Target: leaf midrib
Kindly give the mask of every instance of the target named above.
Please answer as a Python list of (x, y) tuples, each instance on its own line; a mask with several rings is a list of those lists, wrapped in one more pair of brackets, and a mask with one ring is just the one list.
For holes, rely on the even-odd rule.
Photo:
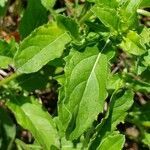
[(68, 33), (66, 32), (65, 32), (62, 34), (49, 44), (40, 50), (39, 53), (38, 53), (31, 58), (20, 67), (18, 69), (19, 71), (21, 67), (22, 68), (27, 64), (29, 63), (37, 56), (46, 48), (53, 44), (62, 37), (66, 34)]

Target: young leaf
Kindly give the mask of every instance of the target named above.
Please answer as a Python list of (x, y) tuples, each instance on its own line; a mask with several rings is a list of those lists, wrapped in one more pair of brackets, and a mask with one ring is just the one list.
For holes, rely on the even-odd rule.
[(55, 5), (56, 1), (57, 0), (41, 0), (42, 5), (48, 10), (49, 10)]
[(123, 79), (122, 79), (120, 74), (117, 73), (115, 74), (110, 73), (108, 78), (109, 80), (107, 84), (107, 89), (111, 91), (114, 91), (123, 87), (124, 86)]
[(15, 57), (15, 63), (18, 71), (24, 73), (29, 73), (36, 72), (39, 70), (50, 61), (61, 56), (65, 47), (65, 46), (70, 40), (70, 36), (63, 30), (58, 27), (56, 23), (53, 22), (46, 25), (40, 27), (33, 32), (32, 32), (30, 36), (29, 36), (21, 43), (18, 51)]
[(116, 7), (117, 7), (117, 3), (115, 1), (111, 1), (111, 2), (107, 0), (103, 1), (105, 0), (100, 1), (100, 0), (99, 1), (97, 0), (97, 2), (95, 6), (91, 9), (94, 14), (98, 17), (105, 26), (110, 28), (111, 31), (116, 31), (114, 32), (118, 31), (119, 24), (118, 24), (120, 19), (119, 18)]
[(121, 150), (122, 149), (125, 142), (125, 138), (124, 135), (119, 134), (115, 132), (108, 134), (102, 141), (98, 148), (96, 149), (99, 150), (109, 150), (107, 149), (112, 150)]
[(121, 1), (119, 2), (123, 4), (120, 7), (118, 12), (120, 17), (121, 23), (121, 30), (124, 31), (132, 28), (136, 28), (136, 26), (138, 26), (137, 10), (139, 6), (143, 0), (135, 0), (137, 1), (131, 0), (127, 0), (125, 1)]
[(112, 32), (115, 33), (119, 31), (123, 32), (130, 28), (135, 28), (137, 25), (137, 12), (136, 12), (138, 8), (142, 1), (143, 0), (131, 1), (130, 0), (124, 1), (119, 1), (115, 0), (111, 1), (107, 0), (96, 0), (96, 4), (92, 9), (93, 13), (97, 16), (106, 27), (109, 27)]
[(55, 125), (51, 117), (48, 113), (49, 112), (44, 111), (39, 103), (35, 101), (35, 99), (28, 97), (13, 97), (13, 95), (7, 103), (8, 108), (13, 112), (16, 118), (18, 123), (24, 128), (30, 131), (34, 137), (39, 143), (42, 146), (44, 150), (48, 150), (52, 147), (54, 146), (58, 148), (59, 146), (59, 139), (57, 133), (57, 129), (56, 131)]
[(65, 130), (68, 126), (68, 132), (70, 132), (69, 138), (72, 139), (77, 139), (92, 123), (97, 117), (97, 116), (103, 109), (104, 101), (106, 97), (107, 93), (106, 91), (107, 69), (107, 58), (104, 54), (100, 53), (97, 47), (89, 47), (83, 52), (78, 52), (74, 50), (69, 55), (66, 60), (66, 66), (65, 71), (66, 79), (64, 89), (64, 93), (62, 90), (60, 97), (61, 98), (59, 104), (59, 117)]
[(28, 3), (27, 9), (25, 11), (22, 20), (21, 18), (19, 29), (22, 39), (29, 35), (34, 29), (47, 22), (48, 20), (47, 10), (45, 9), (41, 3), (41, 0), (29, 0)]
[(145, 53), (146, 52), (146, 48), (144, 44), (146, 43), (142, 42), (142, 38), (135, 32), (134, 31), (130, 31), (127, 35), (128, 36), (124, 38), (124, 40), (120, 45), (121, 48), (128, 53), (131, 54), (139, 56)]

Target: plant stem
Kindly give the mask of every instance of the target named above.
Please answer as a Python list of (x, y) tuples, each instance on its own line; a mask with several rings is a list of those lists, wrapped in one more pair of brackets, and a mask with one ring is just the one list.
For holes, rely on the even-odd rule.
[(138, 14), (148, 17), (150, 17), (150, 12), (147, 11), (142, 9), (138, 9), (137, 12)]
[(2, 86), (7, 83), (21, 75), (22, 74), (15, 73), (10, 76), (0, 81), (0, 86)]

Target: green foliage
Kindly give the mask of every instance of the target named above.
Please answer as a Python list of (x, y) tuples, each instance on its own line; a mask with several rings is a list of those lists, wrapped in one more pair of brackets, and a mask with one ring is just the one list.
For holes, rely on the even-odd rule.
[(123, 42), (122, 42), (120, 46), (121, 46), (121, 48), (127, 52), (127, 53), (135, 55), (139, 55), (139, 56), (147, 52), (146, 47), (146, 43), (147, 45), (149, 41), (146, 41), (150, 36), (149, 34), (148, 36), (149, 32), (148, 30), (147, 35), (143, 35), (144, 37), (143, 39), (142, 34), (141, 32), (141, 35), (139, 35), (135, 32), (133, 31), (129, 31), (129, 34), (128, 32), (127, 37), (125, 37)]
[(10, 97), (11, 101), (8, 101), (7, 104), (8, 108), (14, 112), (16, 118), (18, 123), (23, 127), (31, 132), (36, 139), (39, 144), (41, 144), (45, 150), (49, 150), (52, 146), (53, 145), (57, 147), (59, 147), (59, 143), (57, 131), (54, 123), (52, 119), (47, 112), (42, 109), (41, 105), (32, 98), (28, 97), (12, 97), (14, 96)]
[(47, 11), (43, 6), (40, 1), (40, 0), (38, 0), (40, 2), (36, 2), (38, 1), (36, 0), (30, 0), (28, 3), (27, 9), (25, 11), (20, 23), (19, 29), (22, 39), (29, 35), (34, 29), (47, 22), (48, 18), (47, 13)]
[(15, 57), (15, 63), (18, 71), (24, 73), (30, 73), (38, 71), (40, 69), (50, 61), (61, 56), (63, 52), (66, 43), (67, 44), (70, 40), (70, 39), (69, 35), (65, 31), (58, 27), (56, 23), (53, 22), (46, 25), (42, 26), (34, 31), (33, 31), (31, 35), (22, 41), (23, 42), (19, 45), (19, 49)]
[(8, 1), (6, 0), (1, 0), (0, 2), (0, 6), (3, 7), (4, 7), (6, 2)]
[(0, 40), (0, 67), (5, 69), (6, 67), (7, 69), (8, 65), (13, 64), (13, 59), (15, 51), (16, 53), (17, 45), (14, 40), (11, 40), (9, 43), (3, 40)]
[(41, 0), (42, 5), (48, 10), (52, 8), (55, 4), (56, 0)]
[(107, 137), (103, 139), (101, 143), (98, 148), (98, 150), (104, 150), (108, 149), (113, 150), (119, 150), (123, 148), (123, 144), (125, 141), (125, 139), (123, 135), (116, 133), (112, 133), (108, 135), (107, 136)]
[[(65, 7), (61, 8), (54, 7), (56, 0), (29, 0), (26, 8), (21, 11), (21, 19), (19, 27), (19, 33), (22, 40), (18, 43), (12, 38), (9, 43), (4, 40), (0, 39), (0, 125), (0, 149), (37, 150), (55, 150), (59, 149), (66, 150), (122, 150), (127, 139), (129, 138), (143, 144), (141, 148), (150, 146), (150, 134), (149, 130), (150, 126), (149, 107), (150, 79), (149, 75), (150, 71), (150, 29), (139, 22), (140, 14), (149, 16), (149, 12), (139, 8), (149, 7), (149, 1), (145, 0), (88, 0), (83, 4), (67, 2)], [(129, 123), (136, 127), (140, 133), (137, 139), (128, 136), (120, 127), (127, 123)], [(25, 129), (31, 133), (32, 141), (28, 142), (21, 140), (18, 134), (20, 128)], [(57, 92), (58, 96), (57, 108), (52, 112), (48, 109), (46, 110), (44, 103), (46, 99), (57, 101)], [(7, 69), (9, 65), (14, 65), (16, 73), (10, 72), (10, 76), (6, 77), (3, 75), (3, 71), (9, 72)], [(0, 7), (5, 8), (5, 1), (0, 1)], [(47, 91), (54, 92), (53, 94), (47, 95)], [(2, 11), (0, 9), (0, 16)], [(49, 110), (51, 114), (46, 111)]]
[[(62, 94), (64, 98), (60, 99), (59, 106), (59, 116), (65, 130), (68, 126), (68, 133), (71, 129), (71, 133), (69, 135), (69, 139), (77, 139), (92, 123), (96, 118), (95, 118), (99, 113), (103, 111), (104, 100), (106, 99), (107, 94), (106, 90), (107, 70), (107, 57), (99, 51), (96, 47), (91, 47), (93, 48), (88, 48), (82, 53), (73, 50), (66, 59), (65, 78), (64, 90), (60, 94)], [(91, 99), (95, 99), (92, 102)], [(71, 122), (72, 126), (69, 123)], [(59, 96), (62, 97), (61, 95)]]
[(14, 124), (7, 111), (5, 110), (3, 109), (5, 108), (0, 108), (0, 113), (2, 117), (0, 119), (0, 145), (1, 149), (8, 149), (8, 150), (12, 147), (13, 141), (15, 138), (16, 132), (16, 128)]

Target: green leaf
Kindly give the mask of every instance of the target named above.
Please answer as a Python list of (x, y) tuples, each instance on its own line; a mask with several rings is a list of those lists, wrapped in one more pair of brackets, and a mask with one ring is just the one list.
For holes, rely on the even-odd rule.
[(114, 32), (118, 31), (119, 20), (120, 20), (118, 15), (116, 7), (117, 7), (117, 3), (113, 1), (111, 1), (111, 2), (107, 0), (103, 1), (105, 0), (100, 1), (100, 0), (99, 1), (97, 0), (97, 2), (95, 6), (91, 9), (92, 11), (100, 20), (105, 26), (110, 28), (111, 31), (116, 31)]
[(5, 7), (0, 6), (0, 18), (2, 18), (2, 15), (3, 17), (6, 12), (7, 10), (7, 5), (3, 6)]
[(65, 29), (65, 30), (69, 32), (74, 39), (75, 40), (79, 40), (79, 27), (77, 23), (75, 22), (76, 21), (68, 17), (66, 17), (62, 15), (58, 15), (57, 17), (57, 21), (58, 25)]
[(17, 84), (23, 88), (23, 89), (29, 91), (27, 92), (32, 92), (36, 90), (42, 90), (46, 89), (46, 86), (50, 83), (50, 79), (49, 78), (52, 74), (54, 72), (54, 68), (52, 67), (46, 66), (39, 71), (35, 73), (27, 74), (23, 74), (17, 77), (16, 80)]
[(141, 4), (140, 3), (140, 7), (150, 7), (150, 1), (148, 0), (143, 0)]
[(133, 103), (133, 97), (134, 95), (132, 91), (129, 90), (127, 91), (122, 95), (119, 94), (121, 94), (120, 92), (118, 93), (113, 95), (110, 106), (108, 119), (106, 120), (109, 121), (105, 124), (108, 124), (108, 122), (111, 127), (111, 131), (115, 130), (117, 125), (121, 122), (124, 122), (125, 118), (127, 114), (127, 112), (131, 107)]
[(126, 83), (128, 83), (134, 91), (139, 92), (148, 92), (149, 94), (150, 90), (150, 86), (149, 82), (141, 81), (143, 80), (138, 80), (129, 75), (126, 75)]
[(13, 57), (16, 50), (17, 45), (15, 41), (13, 40), (12, 39), (9, 43), (3, 40), (0, 40), (0, 67), (5, 69), (6, 67), (7, 69), (9, 64), (13, 64)]
[(148, 102), (148, 103), (142, 106), (138, 107), (139, 106), (134, 106), (132, 110), (129, 115), (131, 116), (132, 122), (138, 125), (138, 126), (141, 125), (145, 127), (150, 128), (150, 117), (149, 112), (150, 114), (150, 108), (149, 110), (150, 106), (150, 102)]
[(6, 0), (0, 0), (0, 6), (3, 7), (4, 7), (6, 2), (8, 1)]
[(16, 139), (15, 142), (17, 146), (18, 150), (42, 150), (42, 147), (38, 145), (32, 144), (27, 144), (22, 141), (18, 139)]
[(108, 135), (103, 139), (101, 143), (97, 149), (98, 150), (109, 150), (107, 149), (112, 150), (121, 150), (122, 149), (125, 142), (125, 138), (124, 135), (118, 134), (114, 132), (115, 133), (112, 133)]
[(141, 37), (141, 41), (146, 45), (149, 47), (150, 47), (150, 28), (144, 27), (140, 35)]
[(108, 111), (105, 117), (102, 121), (97, 127), (97, 132), (95, 136), (91, 142), (89, 147), (92, 149), (92, 147), (98, 147), (99, 143), (101, 143), (105, 136), (107, 137), (107, 132), (112, 132), (117, 129), (116, 128), (116, 127), (119, 123), (124, 122), (125, 118), (127, 114), (128, 109), (129, 110), (133, 103), (133, 92), (128, 90), (124, 92), (120, 91), (116, 93), (116, 90), (114, 93), (111, 98), (110, 105), (108, 109)]
[(108, 28), (99, 20), (95, 20), (95, 22), (87, 21), (84, 23), (88, 26), (89, 30), (89, 31), (98, 33), (99, 32), (109, 32), (109, 28)]
[(86, 0), (89, 2), (95, 2), (97, 0)]
[(141, 63), (143, 63), (145, 67), (150, 67), (150, 50), (148, 50), (148, 55), (146, 56), (144, 56), (144, 61)]
[(109, 79), (107, 85), (107, 89), (109, 90), (113, 90), (113, 91), (123, 87), (124, 85), (123, 79), (122, 79), (120, 74), (117, 73), (115, 74), (110, 73), (108, 79)]
[(59, 117), (65, 130), (68, 126), (67, 132), (70, 132), (69, 138), (72, 139), (76, 139), (89, 127), (90, 127), (93, 121), (96, 120), (98, 114), (103, 111), (103, 109), (104, 101), (107, 95), (106, 89), (107, 71), (107, 58), (104, 54), (100, 53), (97, 47), (89, 47), (83, 52), (78, 52), (74, 50), (73, 50), (67, 58), (66, 61), (65, 73), (66, 79), (64, 87), (64, 93), (62, 89), (61, 91), (59, 105)]
[(12, 147), (13, 141), (15, 138), (16, 133), (16, 129), (15, 125), (10, 117), (8, 112), (2, 108), (0, 108), (0, 117), (1, 115), (0, 120), (0, 142), (1, 140), (0, 145), (0, 149), (7, 150), (8, 150)]
[(13, 58), (16, 51), (18, 45), (17, 44), (13, 38), (10, 42), (7, 42), (3, 40), (0, 40), (0, 55), (2, 56), (6, 56), (12, 58)]
[(99, 5), (103, 6), (104, 7), (111, 7), (115, 9), (117, 9), (115, 8), (119, 5), (118, 4), (117, 0), (110, 0), (112, 1), (108, 0), (95, 0), (96, 4)]
[(150, 146), (150, 133), (146, 132), (144, 132), (144, 139), (143, 137), (142, 142), (146, 145)]
[(143, 0), (135, 0), (137, 1), (131, 0), (127, 0), (125, 1), (121, 1), (119, 2), (123, 5), (121, 5), (118, 12), (120, 17), (121, 25), (120, 27), (122, 31), (125, 31), (129, 29), (133, 28), (133, 29), (137, 27), (138, 25), (137, 10), (139, 6)]
[(8, 64), (13, 64), (13, 59), (9, 57), (4, 56), (0, 56), (0, 67), (3, 68), (7, 68), (8, 66)]
[(142, 39), (136, 32), (132, 31), (130, 31), (127, 35), (127, 37), (124, 37), (124, 39), (122, 43), (120, 45), (121, 48), (126, 52), (130, 54), (132, 54), (138, 56), (142, 55), (143, 54), (147, 51), (145, 45), (145, 44), (142, 40)]
[(48, 150), (52, 148), (54, 146), (58, 148), (59, 146), (59, 140), (56, 128), (54, 123), (50, 115), (46, 111), (42, 109), (42, 106), (31, 97), (12, 97), (14, 96), (10, 97), (10, 101), (7, 102), (7, 105), (9, 109), (13, 112), (16, 118), (18, 123), (24, 128), (30, 131), (39, 144), (41, 145), (44, 150)]
[(55, 5), (56, 1), (57, 0), (41, 0), (42, 5), (48, 10), (49, 10)]
[(149, 94), (150, 90), (150, 84), (145, 82), (146, 83), (142, 82), (138, 82), (138, 80), (136, 83), (136, 81), (132, 83), (133, 88), (135, 91), (142, 92), (148, 92)]
[(96, 2), (95, 6), (91, 9), (93, 13), (97, 16), (106, 27), (110, 27), (109, 28), (113, 33), (113, 34), (121, 31), (122, 32), (123, 32), (130, 28), (134, 28), (137, 27), (137, 10), (142, 0), (133, 1), (129, 0), (123, 1), (111, 0), (113, 1), (107, 0), (96, 0)]
[(63, 30), (58, 27), (56, 23), (53, 22), (43, 26), (37, 29), (21, 43), (18, 51), (15, 58), (15, 63), (18, 71), (24, 73), (29, 73), (36, 72), (39, 70), (50, 61), (61, 56), (65, 47), (65, 46), (70, 40), (70, 36)]
[(68, 141), (64, 138), (62, 138), (61, 141), (62, 146), (61, 149), (64, 150), (81, 150), (82, 148), (82, 144), (80, 143), (76, 145), (76, 148), (73, 143), (74, 142)]
[(36, 28), (40, 26), (48, 21), (48, 17), (47, 10), (42, 6), (44, 5), (42, 5), (40, 0), (36, 1), (38, 0), (29, 0), (28, 2), (27, 9), (26, 9), (22, 18), (20, 22), (19, 29), (19, 33), (20, 31), (21, 37), (22, 39), (26, 37)]

